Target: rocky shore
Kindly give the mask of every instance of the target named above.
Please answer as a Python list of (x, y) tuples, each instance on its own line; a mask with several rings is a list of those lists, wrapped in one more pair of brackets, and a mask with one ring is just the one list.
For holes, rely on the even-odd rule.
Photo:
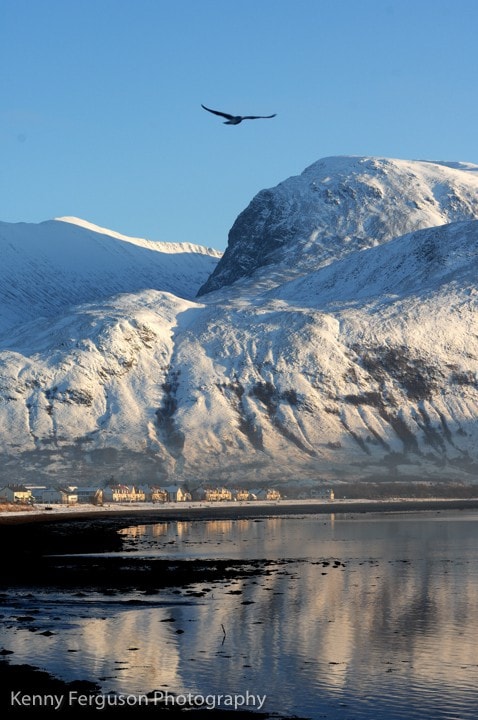
[[(121, 517), (111, 515), (76, 517), (73, 521), (42, 522), (38, 516), (33, 523), (0, 524), (0, 541), (14, 551), (5, 555), (2, 572), (4, 598), (18, 589), (40, 589), (55, 592), (62, 590), (82, 597), (94, 591), (121, 596), (131, 590), (139, 591), (145, 598), (125, 601), (138, 606), (164, 589), (172, 590), (186, 600), (206, 596), (216, 583), (280, 572), (287, 561), (255, 560), (172, 560), (158, 558), (146, 559), (124, 556), (107, 556), (122, 549), (122, 539), (118, 531), (133, 520), (138, 523), (138, 515), (129, 513)], [(54, 713), (95, 714), (97, 710), (92, 704), (95, 698), (102, 699), (100, 685), (81, 679), (68, 683), (32, 665), (14, 663), (14, 653), (4, 647), (0, 651), (0, 708), (9, 715), (50, 711), (41, 706), (44, 698), (57, 698), (60, 704)], [(114, 717), (118, 715), (164, 713), (170, 718), (192, 717), (198, 719), (230, 716), (236, 720), (273, 718), (278, 716), (250, 710), (215, 708), (188, 703), (176, 706), (152, 699), (149, 704), (131, 706), (115, 704), (101, 708), (101, 717)], [(67, 698), (80, 694), (91, 701), (89, 706), (71, 705)], [(29, 704), (33, 696), (38, 696), (40, 707)], [(32, 631), (36, 630), (33, 615), (28, 627)]]

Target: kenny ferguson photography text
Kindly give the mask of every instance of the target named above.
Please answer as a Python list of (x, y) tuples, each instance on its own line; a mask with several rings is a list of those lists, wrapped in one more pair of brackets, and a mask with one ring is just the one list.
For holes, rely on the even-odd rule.
[(157, 705), (180, 708), (189, 708), (193, 707), (213, 710), (220, 707), (237, 710), (243, 708), (253, 708), (259, 710), (263, 708), (267, 695), (252, 694), (248, 691), (238, 694), (199, 694), (193, 693), (173, 694), (159, 690), (149, 694), (113, 694), (109, 695), (97, 694), (83, 694), (78, 691), (71, 691), (67, 693), (51, 694), (27, 694), (20, 690), (10, 692), (10, 704), (12, 708), (39, 709), (46, 708), (57, 711), (66, 707), (79, 708), (90, 708), (103, 711), (105, 708), (151, 706)]

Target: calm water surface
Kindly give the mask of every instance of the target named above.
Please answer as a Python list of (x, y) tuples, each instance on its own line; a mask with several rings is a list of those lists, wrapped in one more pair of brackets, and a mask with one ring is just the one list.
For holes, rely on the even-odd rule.
[[(478, 718), (478, 512), (422, 513), (410, 514), (325, 515), (229, 521), (164, 522), (131, 527), (121, 530), (126, 554), (180, 558), (231, 558), (285, 560), (262, 574), (227, 583), (200, 584), (182, 593), (89, 595), (23, 592), (8, 600), (4, 609), (4, 646), (12, 649), (15, 663), (29, 662), (68, 680), (80, 678), (100, 682), (104, 692), (143, 693), (156, 689), (198, 694), (251, 693), (268, 696), (263, 710), (306, 717), (375, 720), (451, 719), (470, 720)], [(34, 617), (35, 633), (16, 618), (27, 613)], [(207, 589), (203, 598), (190, 594)], [(45, 629), (55, 632), (52, 636), (39, 635)], [(140, 605), (127, 604), (130, 600), (142, 600)]]

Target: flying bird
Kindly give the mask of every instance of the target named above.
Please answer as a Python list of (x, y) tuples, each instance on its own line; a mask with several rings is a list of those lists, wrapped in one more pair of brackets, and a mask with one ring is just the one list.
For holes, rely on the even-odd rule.
[(258, 119), (267, 119), (272, 118), (276, 116), (276, 113), (268, 116), (245, 116), (233, 115), (215, 110), (209, 108), (203, 105), (200, 106), (209, 112), (222, 117), (226, 118), (224, 124), (236, 125), (240, 123), (244, 120), (251, 119), (249, 120)]

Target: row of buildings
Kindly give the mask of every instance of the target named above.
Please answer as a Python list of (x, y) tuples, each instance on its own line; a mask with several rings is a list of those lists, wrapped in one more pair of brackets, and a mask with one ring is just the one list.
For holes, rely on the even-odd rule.
[(180, 485), (160, 486), (139, 486), (120, 484), (110, 484), (103, 488), (70, 486), (66, 487), (31, 485), (9, 485), (0, 489), (0, 502), (31, 504), (60, 504), (71, 505), (82, 503), (100, 505), (114, 503), (128, 503), (149, 502), (158, 503), (191, 501), (206, 502), (266, 500), (275, 501), (282, 499), (279, 491), (275, 489), (261, 489), (252, 491), (245, 489), (233, 490), (223, 487), (200, 487), (190, 492)]

